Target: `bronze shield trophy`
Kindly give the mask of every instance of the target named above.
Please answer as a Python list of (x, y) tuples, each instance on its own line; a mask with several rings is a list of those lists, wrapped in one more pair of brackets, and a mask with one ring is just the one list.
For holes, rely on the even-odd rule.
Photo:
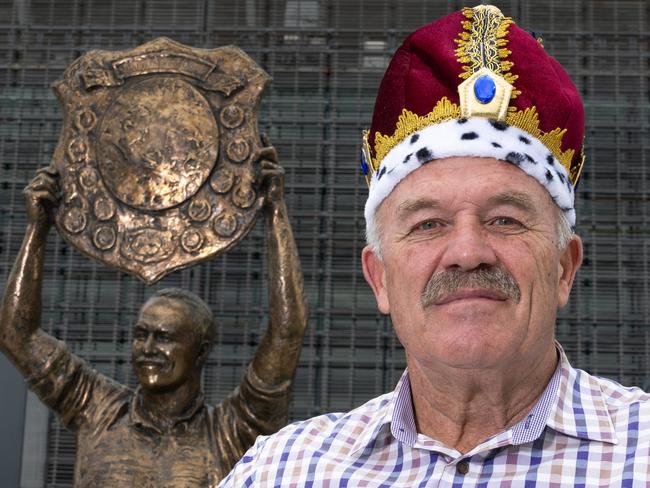
[(57, 228), (66, 241), (90, 257), (134, 275), (151, 284), (172, 271), (189, 266), (226, 250), (249, 231), (262, 204), (257, 187), (258, 169), (255, 154), (262, 148), (257, 126), (256, 110), (269, 76), (241, 50), (231, 46), (208, 50), (191, 48), (165, 38), (160, 38), (128, 51), (91, 51), (73, 63), (53, 87), (64, 109), (64, 123), (52, 164), (59, 172), (64, 196), (56, 215)]

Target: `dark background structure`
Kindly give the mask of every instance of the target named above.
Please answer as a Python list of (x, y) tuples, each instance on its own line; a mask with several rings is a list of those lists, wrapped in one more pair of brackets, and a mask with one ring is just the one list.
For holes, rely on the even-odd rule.
[[(77, 56), (91, 49), (126, 49), (163, 35), (193, 46), (209, 48), (232, 43), (244, 49), (274, 77), (262, 104), (261, 125), (276, 146), (287, 173), (287, 200), (300, 252), (312, 312), (297, 377), (291, 417), (300, 419), (327, 411), (346, 410), (392, 388), (404, 366), (404, 356), (387, 320), (378, 314), (370, 291), (363, 279), (359, 258), (364, 243), (362, 211), (367, 188), (358, 168), (359, 134), (369, 124), (376, 88), (390, 56), (409, 31), (466, 5), (456, 0), (0, 0), (0, 290), (4, 285), (25, 229), (21, 190), (38, 167), (48, 164), (58, 139), (62, 112), (49, 86)], [(584, 97), (587, 117), (586, 150), (588, 160), (578, 193), (578, 231), (585, 240), (585, 260), (568, 307), (561, 313), (556, 332), (574, 365), (629, 385), (650, 386), (650, 89), (649, 2), (645, 0), (506, 0), (495, 3), (522, 27), (542, 35), (546, 49), (568, 69)], [(64, 244), (53, 231), (45, 268), (43, 326), (101, 371), (132, 386), (130, 359), (130, 327), (139, 306), (153, 292), (135, 279), (91, 261)], [(208, 300), (220, 322), (218, 340), (203, 379), (208, 400), (217, 402), (237, 384), (266, 323), (266, 253), (260, 221), (250, 235), (228, 254), (165, 278), (156, 288), (173, 285), (191, 289)], [(73, 475), (74, 439), (23, 387), (22, 381), (2, 357), (0, 364), (0, 458), (3, 487), (69, 487)]]

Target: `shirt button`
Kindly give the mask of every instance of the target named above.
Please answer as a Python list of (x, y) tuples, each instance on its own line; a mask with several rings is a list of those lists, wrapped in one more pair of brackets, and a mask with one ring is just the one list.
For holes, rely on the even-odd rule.
[(462, 475), (466, 474), (469, 470), (469, 463), (465, 461), (461, 461), (456, 465), (456, 469), (458, 473)]

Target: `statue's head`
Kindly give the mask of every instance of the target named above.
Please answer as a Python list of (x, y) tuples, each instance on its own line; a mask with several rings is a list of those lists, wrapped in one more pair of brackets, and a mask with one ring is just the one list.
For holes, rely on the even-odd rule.
[(216, 326), (211, 310), (206, 303), (193, 293), (178, 288), (170, 288), (159, 291), (146, 301), (140, 310), (133, 332), (132, 355), (134, 371), (142, 388), (154, 391), (167, 391), (174, 390), (189, 381), (198, 381), (204, 364), (207, 359), (215, 336)]

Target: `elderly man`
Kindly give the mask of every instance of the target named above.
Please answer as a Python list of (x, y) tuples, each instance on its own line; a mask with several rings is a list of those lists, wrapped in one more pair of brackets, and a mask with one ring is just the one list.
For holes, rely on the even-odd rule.
[(370, 185), (365, 211), (368, 245), (363, 252), (363, 269), (382, 313), (389, 314), (405, 351), (408, 367), (393, 392), (379, 397), (346, 414), (331, 414), (294, 424), (272, 436), (259, 439), (220, 486), (227, 487), (357, 487), (650, 486), (650, 396), (636, 388), (627, 388), (573, 368), (553, 336), (557, 310), (565, 305), (582, 258), (582, 243), (571, 231), (575, 223), (574, 188), (581, 171), (584, 112), (578, 92), (565, 72), (534, 37), (517, 27), (494, 6), (481, 6), (454, 13), (413, 33), (396, 52), (380, 86), (370, 133), (366, 134), (362, 164)]
[(57, 175), (49, 168), (41, 169), (25, 190), (28, 224), (24, 241), (8, 281), (0, 312), (0, 351), (7, 355), (26, 378), (28, 385), (78, 437), (74, 487), (145, 488), (199, 488), (214, 485), (221, 480), (260, 434), (271, 434), (286, 424), (292, 382), (307, 321), (300, 266), (283, 196), (284, 172), (275, 162), (275, 151), (268, 147), (260, 152), (261, 163), (267, 242), (269, 246), (269, 326), (239, 387), (221, 403), (213, 406), (205, 404), (201, 386), (201, 374), (210, 352), (216, 328), (212, 312), (198, 296), (180, 289), (164, 289), (153, 295), (141, 308), (133, 328), (132, 360), (139, 387), (134, 391), (91, 369), (88, 364), (70, 352), (64, 344), (40, 329), (42, 267), (52, 208), (58, 201)]

